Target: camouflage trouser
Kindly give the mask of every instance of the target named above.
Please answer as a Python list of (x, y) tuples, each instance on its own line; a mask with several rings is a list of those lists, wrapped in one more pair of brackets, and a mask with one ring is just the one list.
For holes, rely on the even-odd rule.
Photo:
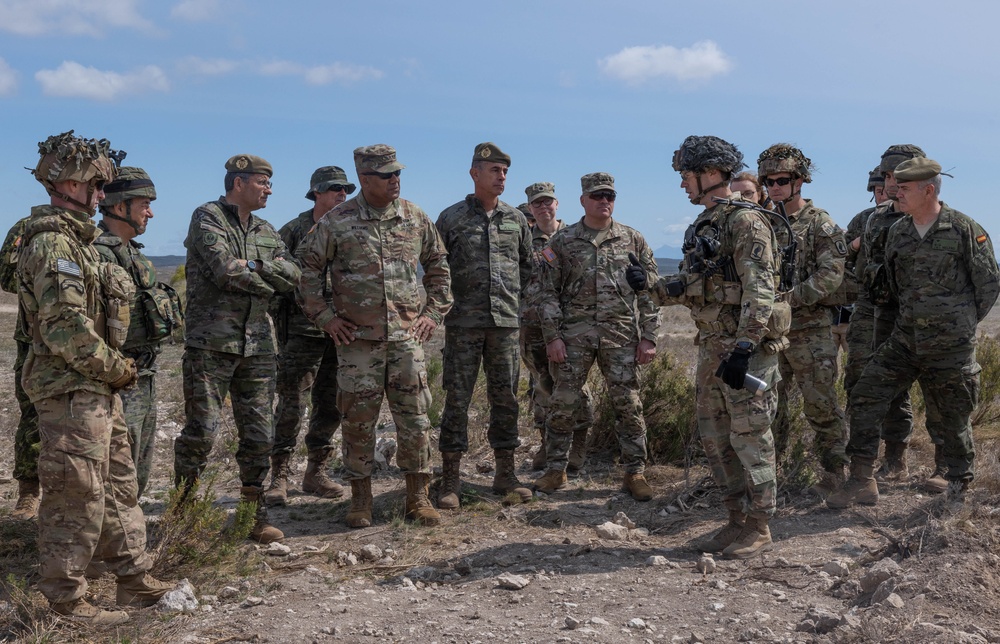
[(591, 368), (596, 361), (606, 383), (609, 397), (615, 408), (618, 421), (615, 426), (618, 437), (623, 467), (627, 473), (635, 474), (644, 472), (646, 456), (646, 429), (639, 392), (638, 364), (635, 357), (636, 346), (597, 349), (566, 345), (566, 360), (562, 363), (553, 363), (555, 383), (547, 419), (546, 447), (547, 453), (547, 469), (566, 470), (574, 431), (579, 429), (579, 409), (585, 405), (583, 391)]
[(974, 474), (973, 465), (975, 454), (970, 417), (978, 402), (980, 387), (980, 367), (976, 360), (974, 346), (965, 352), (937, 355), (916, 355), (891, 336), (877, 351), (852, 392), (852, 429), (847, 451), (852, 457), (856, 455), (874, 459), (878, 456), (880, 434), (878, 429), (889, 408), (889, 402), (901, 392), (908, 390), (915, 380), (920, 383), (928, 408), (926, 423), (932, 442), (943, 447), (944, 464), (948, 467), (947, 480), (971, 480)]
[(16, 341), (17, 353), (14, 366), (15, 394), (20, 410), (20, 419), (15, 433), (14, 448), (14, 467), (13, 474), (14, 478), (20, 481), (32, 481), (38, 478), (38, 462), (40, 447), (40, 441), (38, 425), (38, 415), (35, 408), (27, 394), (24, 390), (21, 381), (22, 371), (30, 346), (28, 342)]
[(447, 394), (441, 424), (439, 447), (440, 452), (468, 452), (468, 412), (481, 364), (486, 376), (487, 394), (490, 405), (490, 418), (487, 436), (489, 443), (494, 450), (513, 450), (519, 446), (517, 392), (519, 381), (519, 330), (515, 328), (469, 328), (446, 326), (445, 342), (443, 354), (443, 387)]
[[(532, 397), (534, 427), (544, 438), (546, 429), (546, 417), (548, 412), (549, 402), (554, 386), (553, 366), (549, 363), (546, 351), (546, 345), (540, 326), (522, 326), (520, 333), (520, 341), (521, 355), (523, 362), (533, 376), (534, 382)], [(585, 385), (582, 391), (582, 401), (577, 407), (576, 429), (588, 429), (593, 425), (594, 416), (592, 399), (589, 387)]]
[(778, 355), (781, 380), (777, 385), (778, 405), (777, 413), (773, 426), (773, 432), (778, 460), (784, 455), (790, 438), (792, 420), (789, 415), (788, 402), (789, 391), (793, 381), (797, 382), (803, 398), (803, 411), (815, 435), (813, 452), (819, 459), (822, 466), (830, 472), (847, 463), (845, 451), (847, 434), (835, 387), (837, 349), (828, 326), (789, 331), (790, 346)]
[(155, 373), (148, 373), (139, 377), (135, 387), (120, 392), (125, 419), (130, 437), (132, 458), (136, 468), (138, 489), (138, 496), (142, 495), (149, 481), (154, 451), (157, 418)]
[(207, 464), (216, 434), (221, 423), (224, 404), (227, 395), (231, 395), (231, 404), (239, 441), (236, 457), (243, 486), (262, 486), (269, 469), (269, 461), (273, 440), (272, 405), (274, 391), (275, 355), (263, 355), (244, 357), (240, 355), (187, 347), (183, 359), (183, 386), (187, 421), (174, 446), (175, 485), (183, 479), (191, 482), (199, 478)]
[(339, 389), (337, 403), (341, 410), (345, 479), (352, 480), (371, 476), (376, 442), (376, 426), (383, 398), (387, 399), (397, 431), (397, 464), (404, 473), (430, 473), (430, 451), (429, 434), (431, 426), (427, 413), (431, 399), (423, 347), (416, 339), (388, 342), (357, 339), (338, 348), (339, 365), (337, 377)]
[(847, 336), (849, 327), (849, 323), (832, 324), (831, 331), (837, 353), (837, 358), (836, 363), (839, 369), (839, 355), (841, 350), (846, 352), (848, 349), (848, 345)]
[(289, 334), (288, 340), (282, 347), (277, 359), (276, 393), (278, 401), (275, 413), (273, 455), (293, 453), (299, 431), (300, 421), (305, 413), (307, 397), (310, 401), (309, 427), (304, 441), (308, 451), (329, 450), (332, 446), (332, 439), (341, 421), (341, 414), (337, 407), (337, 381), (338, 359), (336, 346), (329, 337), (320, 338)]
[(145, 520), (137, 502), (136, 476), (119, 397), (77, 391), (37, 401), (41, 447), (38, 470), (42, 493), (38, 519), (39, 580), (38, 589), (53, 603), (69, 602), (84, 596), (88, 587), (84, 573), (92, 558), (104, 561), (117, 576), (133, 575), (149, 570), (153, 562), (146, 552)]
[[(890, 335), (893, 327), (893, 320), (876, 320), (871, 313), (856, 309), (851, 319), (848, 334), (849, 349), (844, 378), (844, 387), (848, 398), (847, 413), (850, 422), (853, 415), (851, 408), (852, 392), (864, 369), (871, 359), (876, 350)], [(901, 393), (891, 401), (888, 413), (882, 425), (881, 434), (883, 440), (891, 442), (908, 442), (912, 431), (912, 409), (908, 390)]]
[(732, 350), (733, 340), (718, 336), (702, 334), (696, 376), (696, 403), (699, 434), (716, 482), (724, 489), (724, 504), (728, 509), (745, 513), (756, 518), (769, 518), (775, 511), (776, 483), (774, 442), (770, 427), (776, 413), (777, 402), (776, 385), (780, 379), (777, 356), (757, 351), (751, 357), (748, 372), (768, 383), (768, 389), (757, 397), (746, 389), (732, 390), (715, 375), (720, 363)]

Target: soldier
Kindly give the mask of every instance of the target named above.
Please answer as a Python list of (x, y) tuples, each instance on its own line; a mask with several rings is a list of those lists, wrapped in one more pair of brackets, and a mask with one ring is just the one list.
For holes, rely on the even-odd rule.
[(293, 291), (301, 273), (291, 260), (276, 229), (252, 212), (264, 208), (271, 191), (272, 166), (260, 157), (240, 153), (226, 161), (225, 195), (194, 210), (186, 242), (187, 322), (183, 371), (186, 423), (175, 443), (175, 484), (190, 490), (205, 468), (218, 429), (226, 394), (230, 394), (239, 441), (236, 458), (239, 469), (242, 501), (256, 506), (252, 538), (263, 544), (283, 539), (283, 532), (269, 524), (262, 492), (273, 442), (272, 406), (275, 374), (275, 343), (268, 311), (268, 302), (274, 294)]
[[(274, 427), (274, 445), (271, 456), (271, 485), (265, 496), (269, 505), (286, 505), (292, 453), (294, 449), (307, 398), (311, 398), (309, 428), (304, 440), (308, 450), (307, 468), (302, 481), (302, 491), (327, 499), (343, 497), (344, 488), (329, 478), (327, 468), (333, 449), (333, 436), (340, 424), (341, 416), (337, 406), (337, 348), (327, 335), (308, 320), (296, 303), (293, 292), (276, 296), (272, 303), (277, 309), (274, 314), (280, 347), (278, 356), (276, 390), (278, 398)], [(336, 165), (317, 168), (312, 175), (306, 198), (316, 202), (312, 208), (301, 213), (282, 227), (279, 233), (290, 255), (294, 256), (304, 237), (325, 214), (342, 203), (356, 190), (356, 186), (348, 181), (344, 170)], [(329, 300), (332, 294), (332, 286), (327, 275), (320, 291)]]
[[(559, 202), (555, 195), (555, 184), (545, 182), (530, 184), (525, 190), (533, 220), (532, 237), (536, 268), (522, 298), (521, 309), (520, 347), (523, 362), (531, 374), (533, 385), (531, 395), (534, 425), (541, 437), (541, 444), (532, 461), (533, 470), (544, 469), (547, 463), (546, 448), (546, 419), (549, 398), (552, 392), (554, 381), (546, 351), (546, 344), (542, 331), (539, 307), (530, 303), (535, 301), (542, 288), (540, 268), (543, 260), (541, 253), (555, 232), (564, 228), (563, 222), (556, 219)], [(589, 389), (584, 386), (582, 401), (576, 409), (579, 422), (573, 432), (572, 445), (568, 459), (567, 471), (574, 472), (582, 468), (585, 460), (588, 428), (593, 424), (593, 412)]]
[[(404, 472), (407, 490), (405, 516), (422, 525), (436, 525), (441, 518), (428, 499), (430, 471), (429, 419), (426, 412), (431, 402), (422, 343), (429, 339), (452, 305), (447, 253), (434, 225), (419, 206), (399, 198), (401, 169), (394, 148), (382, 144), (357, 148), (353, 153), (362, 193), (331, 211), (303, 241), (299, 254), (304, 273), (296, 295), (306, 316), (329, 335), (338, 346), (338, 406), (343, 418), (343, 450), (345, 467), (352, 490), (351, 505), (345, 521), (351, 528), (370, 527), (372, 519), (371, 475), (375, 452), (375, 428), (383, 398), (387, 398), (396, 426), (398, 441), (397, 463)], [(422, 306), (417, 277), (418, 265), (423, 267), (426, 304)], [(329, 300), (323, 295), (327, 272), (334, 287)]]
[(622, 488), (638, 501), (648, 501), (654, 495), (645, 478), (646, 430), (639, 391), (639, 366), (653, 361), (659, 314), (647, 292), (633, 293), (624, 279), (630, 256), (637, 257), (647, 271), (656, 274), (656, 264), (651, 250), (639, 232), (612, 219), (616, 197), (613, 175), (598, 171), (581, 177), (583, 218), (553, 237), (541, 254), (545, 262), (542, 292), (538, 298), (548, 359), (552, 362), (554, 384), (546, 421), (547, 470), (535, 483), (535, 489), (548, 495), (566, 486), (567, 453), (576, 431), (580, 431), (580, 408), (588, 404), (584, 390), (591, 367), (598, 363), (619, 419), (615, 426), (625, 471)]
[[(699, 352), (696, 376), (698, 428), (716, 482), (722, 486), (730, 521), (699, 548), (708, 551), (722, 551), (726, 557), (744, 559), (773, 547), (768, 523), (775, 510), (775, 452), (770, 426), (777, 408), (775, 386), (780, 378), (775, 348), (782, 346), (791, 320), (788, 305), (774, 299), (779, 282), (775, 235), (766, 216), (756, 211), (713, 200), (733, 198), (728, 180), (743, 167), (743, 155), (731, 144), (713, 136), (689, 136), (674, 154), (672, 167), (681, 173), (681, 185), (692, 203), (706, 207), (685, 234), (685, 254), (680, 275), (666, 276), (654, 282), (650, 293), (657, 304), (682, 304), (689, 307), (699, 332)], [(627, 275), (630, 285), (638, 291), (646, 287), (649, 273), (642, 267), (629, 267)], [(746, 388), (747, 373), (763, 381), (762, 388)]]
[[(19, 407), (20, 415), (14, 442), (14, 465), (13, 476), (18, 482), (18, 498), (11, 516), (15, 520), (31, 520), (37, 517), (40, 496), (37, 466), (40, 443), (38, 432), (38, 415), (21, 382), (23, 367), (30, 348), (31, 339), (24, 327), (24, 313), (19, 298), (18, 305), (18, 314), (13, 335), (17, 351), (13, 369), (15, 394)], [(18, 284), (16, 273), (19, 251), (25, 226), (31, 219), (30, 215), (16, 222), (7, 235), (0, 250), (0, 285), (7, 293), (18, 293)]]
[(136, 384), (136, 366), (120, 352), (129, 318), (128, 306), (133, 291), (131, 279), (115, 264), (102, 263), (92, 243), (100, 232), (91, 219), (106, 182), (116, 178), (112, 155), (108, 141), (78, 138), (70, 131), (39, 143), (40, 160), (33, 173), (50, 195), (50, 205), (35, 206), (21, 237), (17, 270), (20, 300), (31, 344), (23, 373), (23, 386), (37, 410), (41, 443), (38, 470), (42, 493), (38, 516), (39, 588), (57, 614), (104, 626), (128, 621), (127, 612), (102, 610), (87, 602), (84, 571), (97, 551), (118, 579), (116, 600), (119, 605), (151, 606), (173, 586), (147, 574), (153, 563), (146, 550), (145, 521), (137, 500), (136, 477), (118, 391)]
[(531, 276), (533, 261), (530, 230), (523, 214), (499, 199), (504, 190), (510, 157), (494, 144), (487, 142), (475, 146), (470, 172), (476, 191), (442, 212), (436, 223), (449, 255), (455, 304), (446, 318), (443, 381), (446, 398), (441, 424), (439, 444), (443, 462), (443, 477), (439, 495), (439, 509), (458, 509), (460, 502), (460, 466), (462, 455), (468, 448), (468, 409), (481, 364), (485, 373), (490, 410), (488, 440), (494, 451), (496, 470), (492, 488), (497, 494), (513, 493), (525, 502), (531, 498), (531, 491), (521, 485), (515, 476), (514, 451), (519, 445), (517, 392), (519, 379), (519, 314), (521, 295)]
[[(842, 232), (827, 212), (801, 196), (802, 185), (811, 182), (812, 163), (800, 150), (790, 145), (779, 143), (768, 148), (758, 157), (758, 175), (766, 186), (769, 197), (775, 204), (782, 204), (797, 242), (793, 280), (790, 292), (782, 295), (790, 303), (792, 316), (788, 347), (778, 354), (781, 379), (777, 386), (778, 408), (773, 429), (777, 460), (781, 459), (788, 445), (791, 421), (788, 410), (788, 394), (793, 378), (798, 383), (803, 399), (803, 411), (815, 435), (812, 452), (817, 456), (823, 469), (820, 481), (810, 491), (824, 498), (844, 481), (846, 434), (843, 416), (835, 389), (837, 348), (832, 337), (833, 309), (830, 301), (843, 281), (847, 249)], [(775, 217), (772, 221), (779, 246), (785, 248), (789, 243), (787, 227)]]
[[(882, 155), (879, 170), (884, 179), (887, 201), (877, 207), (864, 221), (860, 234), (852, 243), (858, 250), (855, 266), (855, 273), (861, 284), (858, 309), (870, 308), (872, 316), (870, 324), (866, 325), (864, 320), (858, 320), (852, 333), (856, 339), (856, 358), (852, 358), (845, 376), (845, 385), (850, 401), (858, 378), (880, 345), (887, 340), (893, 329), (898, 311), (898, 305), (889, 289), (885, 269), (885, 244), (889, 226), (906, 216), (894, 203), (896, 195), (895, 168), (905, 160), (925, 156), (924, 151), (915, 144), (891, 145)], [(884, 457), (878, 475), (889, 480), (906, 480), (909, 474), (906, 456), (906, 451), (913, 428), (912, 411), (909, 394), (907, 390), (900, 393), (890, 406), (881, 428), (882, 439), (885, 443)], [(945, 491), (947, 484), (942, 475), (947, 467), (943, 460), (936, 460), (936, 471), (925, 483), (929, 491), (939, 493)]]
[(891, 401), (918, 380), (928, 403), (927, 428), (937, 450), (936, 460), (947, 464), (942, 476), (948, 483), (947, 492), (952, 499), (961, 499), (974, 475), (973, 463), (975, 455), (970, 417), (978, 402), (981, 369), (976, 360), (976, 328), (995, 304), (1000, 290), (997, 265), (990, 237), (976, 221), (940, 201), (941, 165), (922, 156), (900, 162), (893, 171), (896, 202), (908, 216), (897, 220), (888, 230), (884, 257), (888, 286), (900, 306), (893, 330), (865, 368), (852, 393), (852, 432), (847, 450), (851, 458), (851, 476), (844, 486), (826, 500), (829, 508), (840, 509), (855, 504), (877, 504), (879, 493), (873, 474), (879, 446), (879, 424), (888, 411)]
[(757, 176), (751, 172), (746, 171), (736, 174), (730, 182), (730, 190), (739, 198), (752, 203), (764, 205), (763, 202), (768, 198)]
[(156, 199), (155, 186), (146, 172), (141, 168), (121, 167), (117, 179), (105, 185), (105, 198), (99, 203), (103, 219), (98, 224), (102, 234), (93, 242), (103, 261), (112, 262), (123, 268), (135, 284), (135, 296), (131, 303), (131, 317), (126, 340), (122, 347), (123, 354), (134, 361), (139, 374), (136, 386), (119, 392), (131, 442), (132, 457), (137, 471), (138, 494), (141, 498), (149, 480), (154, 452), (157, 416), (155, 375), (157, 371), (156, 361), (163, 341), (182, 328), (179, 299), (173, 288), (156, 280), (156, 272), (152, 263), (142, 252), (143, 245), (134, 239), (145, 233), (149, 219), (154, 217), (150, 202)]

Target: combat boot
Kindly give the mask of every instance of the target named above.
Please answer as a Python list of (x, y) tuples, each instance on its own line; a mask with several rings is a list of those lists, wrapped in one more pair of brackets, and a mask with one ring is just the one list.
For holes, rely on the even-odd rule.
[(454, 510), (460, 507), (460, 467), (462, 456), (462, 452), (442, 452), (443, 470), (439, 491), (438, 504), (438, 509)]
[(546, 441), (546, 432), (543, 426), (539, 431), (541, 438), (541, 443), (538, 450), (535, 453), (532, 459), (531, 465), (533, 470), (544, 470), (547, 464)]
[(17, 520), (32, 520), (37, 518), (40, 500), (39, 479), (34, 479), (18, 480), (18, 498), (14, 509), (10, 518)]
[(441, 516), (433, 507), (428, 496), (428, 491), (430, 479), (430, 474), (422, 473), (407, 473), (405, 478), (407, 493), (405, 504), (405, 517), (410, 520), (420, 525), (427, 526), (434, 526), (440, 524)]
[(250, 534), (249, 538), (262, 544), (267, 544), (280, 541), (284, 538), (284, 533), (269, 523), (266, 506), (263, 501), (262, 487), (244, 485), (241, 489), (242, 502), (255, 505), (255, 522)]
[(307, 468), (302, 483), (302, 491), (326, 499), (338, 499), (344, 496), (345, 490), (342, 486), (330, 479), (327, 473), (327, 467), (332, 451), (328, 449), (309, 451)]
[(623, 483), (622, 490), (628, 492), (634, 500), (643, 502), (651, 500), (653, 496), (653, 491), (646, 480), (643, 473), (633, 473), (635, 474), (625, 473)]
[(264, 498), (267, 505), (272, 506), (287, 506), (287, 500), (288, 482), (291, 466), (290, 464), (291, 456), (288, 452), (271, 456), (271, 481), (269, 489), (264, 494)]
[(92, 625), (111, 626), (127, 622), (130, 616), (124, 611), (107, 611), (91, 605), (83, 597), (70, 602), (58, 603), (50, 603), (51, 610), (73, 621), (88, 623)]
[(124, 606), (146, 607), (157, 603), (160, 598), (175, 587), (175, 583), (160, 581), (145, 572), (137, 574), (118, 578), (116, 597), (116, 604)]
[(345, 520), (348, 526), (352, 528), (363, 528), (371, 526), (373, 501), (370, 477), (350, 480), (352, 493), (351, 504)]
[(722, 551), (736, 541), (742, 533), (747, 517), (742, 512), (735, 510), (729, 510), (729, 522), (707, 540), (695, 545), (699, 551), (706, 552), (718, 552)]
[(877, 504), (879, 496), (877, 484), (874, 478), (874, 459), (856, 456), (852, 460), (849, 478), (840, 489), (830, 495), (826, 501), (827, 507), (833, 509), (844, 509), (854, 504), (871, 505)]
[(898, 480), (906, 480), (909, 474), (906, 456), (907, 443), (892, 441), (886, 441), (883, 461), (876, 475), (877, 478), (891, 481)]
[(736, 540), (723, 550), (723, 556), (732, 559), (746, 559), (772, 549), (773, 545), (767, 519), (747, 516), (742, 532)]
[(808, 489), (810, 493), (824, 500), (844, 485), (846, 479), (843, 466), (836, 466), (833, 471), (825, 470), (821, 472), (819, 481)]
[(587, 429), (574, 431), (568, 460), (567, 471), (574, 474), (583, 468), (585, 461), (587, 449)]
[(492, 488), (493, 492), (506, 497), (512, 494), (518, 498), (519, 502), (524, 503), (529, 501), (533, 495), (531, 490), (521, 485), (515, 474), (514, 450), (494, 450), (496, 468)]
[(534, 489), (545, 494), (551, 494), (565, 487), (568, 480), (565, 470), (550, 469), (542, 476), (533, 482)]
[(946, 478), (948, 471), (948, 466), (944, 463), (943, 454), (943, 446), (939, 445), (935, 445), (935, 468), (931, 476), (922, 484), (922, 488), (926, 491), (932, 494), (940, 494), (948, 491), (948, 482)]

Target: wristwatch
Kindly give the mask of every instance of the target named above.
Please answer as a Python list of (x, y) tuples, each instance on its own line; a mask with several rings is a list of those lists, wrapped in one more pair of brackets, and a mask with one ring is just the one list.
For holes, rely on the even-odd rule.
[(752, 342), (747, 341), (741, 341), (736, 343), (736, 347), (737, 349), (748, 353), (752, 352), (754, 347)]
[(247, 263), (247, 267), (249, 271), (254, 272), (258, 269), (259, 265), (257, 261), (255, 260), (249, 260)]

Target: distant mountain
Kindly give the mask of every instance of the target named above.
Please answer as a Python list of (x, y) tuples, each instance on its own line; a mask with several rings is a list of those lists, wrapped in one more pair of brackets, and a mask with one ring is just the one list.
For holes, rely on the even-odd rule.
[(186, 263), (186, 257), (178, 255), (168, 255), (164, 256), (148, 256), (148, 258), (153, 264), (155, 268), (166, 268), (179, 266)]
[(673, 247), (668, 245), (664, 245), (653, 250), (654, 257), (660, 259), (660, 258), (669, 259), (679, 259), (683, 257), (683, 251), (678, 247)]

